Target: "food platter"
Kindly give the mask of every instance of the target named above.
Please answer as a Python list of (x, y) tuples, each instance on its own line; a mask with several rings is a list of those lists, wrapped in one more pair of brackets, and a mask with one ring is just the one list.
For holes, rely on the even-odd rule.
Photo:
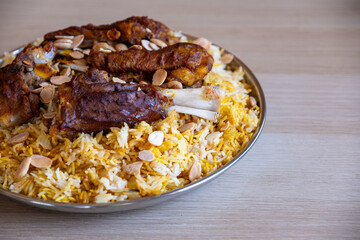
[[(51, 210), (67, 212), (88, 213), (100, 213), (124, 211), (128, 210), (141, 208), (160, 203), (196, 189), (201, 186), (209, 182), (227, 170), (240, 160), (251, 148), (253, 146), (260, 135), (265, 123), (266, 109), (265, 97), (263, 91), (259, 82), (249, 68), (238, 58), (235, 55), (230, 67), (242, 67), (245, 74), (243, 80), (251, 86), (251, 96), (256, 99), (260, 110), (259, 123), (257, 128), (247, 145), (243, 148), (241, 152), (229, 162), (219, 169), (208, 175), (190, 184), (165, 193), (159, 195), (137, 199), (120, 201), (108, 203), (91, 203), (87, 204), (75, 203), (64, 203), (52, 201), (47, 201), (12, 192), (4, 189), (0, 188), (0, 194), (28, 205)], [(19, 53), (23, 48), (19, 48), (12, 51), (13, 55)], [(189, 39), (197, 39), (189, 35), (185, 35)], [(224, 53), (230, 53), (226, 49)], [(0, 66), (2, 63), (0, 60)]]

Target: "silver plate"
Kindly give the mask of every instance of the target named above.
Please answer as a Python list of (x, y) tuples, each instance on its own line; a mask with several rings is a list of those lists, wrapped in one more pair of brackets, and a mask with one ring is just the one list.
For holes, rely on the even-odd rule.
[[(236, 163), (247, 153), (257, 140), (265, 124), (266, 108), (265, 97), (260, 84), (253, 73), (251, 71), (241, 60), (236, 57), (234, 57), (230, 67), (242, 67), (245, 73), (244, 80), (252, 86), (252, 90), (251, 95), (257, 100), (260, 110), (260, 114), (259, 125), (248, 144), (235, 158), (216, 171), (205, 177), (188, 185), (182, 187), (156, 196), (141, 198), (142, 199), (127, 200), (109, 203), (96, 204), (96, 203), (91, 204), (71, 203), (63, 203), (52, 201), (46, 201), (13, 192), (0, 188), (0, 194), (6, 196), (22, 203), (41, 208), (58, 211), (81, 213), (101, 213), (125, 211), (128, 210), (141, 208), (160, 203), (196, 189), (214, 179), (227, 170)], [(11, 52), (17, 55), (22, 49), (22, 47)], [(185, 35), (190, 39), (195, 39), (191, 35)], [(2, 60), (0, 58), (0, 66), (3, 64)], [(226, 54), (231, 52), (225, 51)]]

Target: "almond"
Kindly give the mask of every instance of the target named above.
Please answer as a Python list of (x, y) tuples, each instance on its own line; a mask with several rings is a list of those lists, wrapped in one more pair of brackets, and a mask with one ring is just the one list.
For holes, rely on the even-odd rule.
[(54, 84), (55, 85), (62, 85), (64, 83), (69, 82), (72, 80), (67, 76), (54, 76), (50, 78), (50, 82)]
[(31, 90), (32, 93), (38, 94), (42, 91), (43, 87), (42, 87), (35, 89)]
[(8, 143), (11, 144), (16, 144), (22, 142), (24, 142), (29, 136), (29, 132), (23, 132), (21, 133), (20, 133), (14, 136), (8, 140)]
[(42, 90), (40, 94), (40, 99), (43, 103), (48, 104), (46, 103), (50, 103), (50, 102), (53, 98), (55, 93), (55, 89), (53, 85), (49, 85), (45, 86)]
[(194, 163), (191, 168), (189, 172), (189, 180), (192, 182), (197, 179), (201, 177), (201, 164), (198, 162), (194, 162)]
[(121, 43), (119, 43), (115, 45), (115, 49), (118, 51), (121, 51), (128, 50), (128, 48), (125, 44)]
[(167, 44), (161, 40), (155, 38), (151, 38), (150, 41), (158, 46), (162, 48), (165, 47), (167, 47)]
[(167, 74), (166, 70), (162, 69), (158, 69), (154, 74), (152, 80), (152, 84), (156, 86), (158, 86), (162, 85), (165, 80), (167, 76)]
[(224, 64), (229, 64), (231, 61), (232, 63), (232, 61), (234, 57), (232, 54), (226, 54), (222, 56), (222, 58), (221, 56), (219, 60)]
[(119, 78), (115, 77), (113, 77), (112, 80), (113, 82), (120, 83), (125, 83), (127, 82)]
[(94, 44), (92, 49), (97, 52), (101, 50), (102, 48), (102, 51), (106, 50), (115, 51), (115, 49), (111, 46), (105, 42), (101, 42)]
[(49, 113), (44, 113), (43, 116), (44, 119), (52, 119), (56, 116), (56, 112), (47, 112)]
[(54, 45), (54, 46), (60, 49), (70, 49), (71, 47), (71, 43), (67, 43), (57, 42), (55, 40)]
[(73, 38), (73, 42), (71, 46), (71, 48), (76, 48), (80, 46), (84, 39), (84, 35), (78, 35)]
[(83, 54), (88, 55), (90, 54), (91, 49), (84, 49), (82, 52)]
[(70, 36), (60, 35), (56, 35), (55, 38), (58, 39), (73, 39), (74, 37), (75, 36)]
[(134, 49), (141, 50), (144, 48), (140, 45), (133, 45), (128, 49)]
[(127, 174), (132, 175), (140, 174), (140, 170), (143, 164), (143, 162), (139, 161), (137, 161), (133, 163), (125, 166), (124, 169), (124, 170)]
[(87, 63), (85, 59), (76, 59), (72, 60), (73, 63), (77, 65), (83, 66), (87, 66)]
[(192, 122), (185, 124), (178, 128), (180, 129), (177, 129), (181, 132), (184, 132), (188, 130), (192, 130), (191, 131), (195, 129), (197, 125), (196, 123)]
[(172, 89), (181, 89), (183, 88), (182, 83), (181, 83), (178, 81), (171, 81), (165, 84), (166, 89), (167, 88)]
[(152, 145), (159, 146), (163, 143), (164, 137), (164, 133), (161, 131), (155, 131), (150, 134), (149, 133), (148, 140)]
[(37, 168), (46, 168), (51, 166), (52, 162), (53, 161), (49, 158), (44, 156), (38, 155), (33, 155), (29, 158), (31, 158), (31, 165)]
[(154, 160), (154, 155), (151, 151), (147, 150), (144, 150), (140, 151), (138, 156), (141, 160), (146, 161), (150, 161)]
[(78, 51), (74, 51), (69, 54), (72, 58), (77, 59), (82, 59), (84, 56), (84, 54)]
[(31, 160), (31, 159), (32, 158), (28, 157), (24, 159), (20, 164), (15, 174), (15, 177), (20, 180), (22, 178), (26, 175), (29, 169), (30, 164)]
[(143, 39), (142, 41), (141, 39), (141, 43), (144, 48), (149, 51), (152, 51), (152, 49), (149, 45), (150, 42), (147, 40)]
[(255, 107), (257, 103), (256, 99), (254, 97), (250, 96), (249, 98), (249, 102), (251, 107)]
[(65, 76), (68, 77), (69, 76), (71, 72), (71, 68), (69, 67), (67, 67), (63, 69), (60, 73), (61, 76)]
[(205, 38), (199, 38), (197, 39), (193, 42), (193, 43), (201, 46), (206, 49), (207, 49), (211, 46), (212, 42)]

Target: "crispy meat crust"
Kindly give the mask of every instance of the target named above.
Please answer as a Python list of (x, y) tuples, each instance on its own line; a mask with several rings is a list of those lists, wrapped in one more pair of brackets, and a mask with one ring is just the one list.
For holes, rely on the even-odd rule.
[(141, 40), (144, 39), (156, 38), (168, 43), (171, 38), (173, 38), (173, 34), (167, 26), (157, 21), (150, 19), (146, 17), (131, 17), (124, 20), (115, 22), (109, 25), (101, 25), (97, 26), (90, 24), (79, 27), (77, 26), (73, 26), (60, 30), (48, 33), (44, 37), (45, 40), (54, 40), (56, 35), (76, 35), (83, 34), (86, 40), (109, 41), (123, 42), (133, 44), (140, 44)]
[(166, 47), (156, 51), (149, 51), (145, 50), (131, 49), (124, 51), (110, 53), (98, 52), (92, 51), (89, 57), (92, 66), (99, 69), (105, 70), (111, 73), (115, 73), (119, 74), (127, 72), (146, 73), (153, 73), (159, 69), (164, 69), (168, 71), (167, 81), (177, 80), (188, 86), (192, 85), (196, 82), (204, 78), (209, 71), (211, 70), (213, 62), (213, 58), (205, 49), (198, 45), (189, 43), (180, 43)]
[(92, 69), (87, 72), (77, 77), (70, 83), (59, 86), (59, 92), (61, 108), (61, 112), (51, 130), (51, 134), (64, 133), (74, 131), (90, 132), (106, 130), (112, 127), (123, 126), (124, 122), (131, 126), (142, 121), (151, 122), (166, 117), (166, 107), (169, 103), (166, 97), (162, 96), (160, 92), (154, 87), (150, 85), (126, 84), (107, 82), (107, 74), (96, 69)]

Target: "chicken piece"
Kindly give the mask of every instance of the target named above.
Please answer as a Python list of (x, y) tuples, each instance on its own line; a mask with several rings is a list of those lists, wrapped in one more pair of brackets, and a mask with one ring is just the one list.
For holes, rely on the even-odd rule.
[(141, 121), (151, 122), (163, 118), (167, 117), (166, 107), (169, 103), (167, 98), (163, 96), (156, 88), (151, 85), (125, 84), (108, 82), (108, 77), (106, 72), (95, 69), (90, 69), (89, 71), (74, 78), (70, 83), (64, 84), (59, 87), (59, 91), (61, 110), (60, 114), (56, 118), (56, 122), (50, 129), (51, 134), (60, 134), (73, 131), (90, 132), (106, 130), (111, 127), (122, 126), (125, 122), (131, 126)]
[(45, 40), (55, 40), (55, 36), (60, 35), (69, 35), (73, 36), (81, 34), (85, 35), (85, 40), (110, 41), (122, 42), (126, 43), (135, 44), (140, 44), (142, 39), (156, 38), (168, 43), (170, 39), (175, 39), (171, 30), (165, 25), (157, 21), (150, 19), (146, 17), (131, 17), (124, 20), (115, 22), (109, 25), (101, 25), (97, 26), (90, 24), (79, 27), (73, 26), (60, 30), (48, 33), (44, 37)]
[(166, 81), (171, 81), (176, 80), (182, 82), (184, 85), (189, 86), (204, 78), (211, 69), (214, 61), (212, 57), (205, 49), (198, 45), (189, 43), (180, 43), (166, 47), (156, 51), (152, 51), (133, 49), (117, 52), (108, 53), (92, 51), (89, 57), (89, 61), (93, 67), (113, 73), (119, 74), (128, 72), (143, 73), (148, 73), (153, 74), (156, 70), (161, 69), (167, 70), (167, 77)]
[(38, 116), (40, 103), (38, 95), (31, 92), (34, 88), (38, 87), (40, 83), (53, 74), (55, 70), (51, 68), (51, 61), (55, 55), (56, 49), (50, 41), (42, 47), (34, 47), (33, 45), (29, 45), (22, 51), (18, 54), (12, 63), (0, 69), (0, 126), (5, 127), (15, 126), (21, 124), (34, 117)]

